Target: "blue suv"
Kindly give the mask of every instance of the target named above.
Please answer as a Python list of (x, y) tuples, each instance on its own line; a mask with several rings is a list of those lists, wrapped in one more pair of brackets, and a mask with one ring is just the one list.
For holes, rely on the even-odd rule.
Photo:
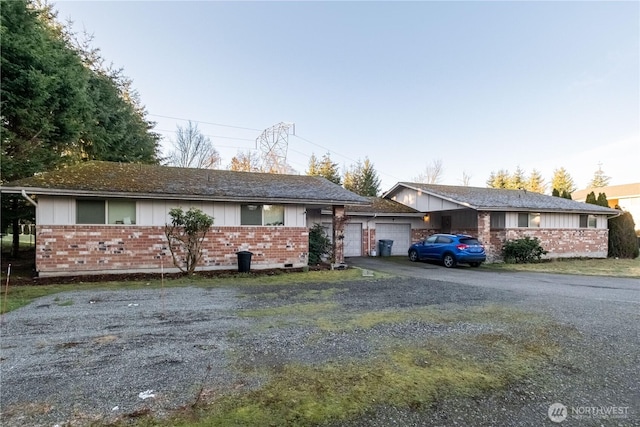
[(408, 254), (410, 261), (433, 260), (442, 262), (445, 267), (450, 268), (454, 267), (459, 263), (467, 263), (473, 267), (477, 267), (486, 260), (486, 256), (484, 247), (476, 238), (466, 235), (440, 234), (434, 234), (423, 241), (415, 243), (409, 248)]

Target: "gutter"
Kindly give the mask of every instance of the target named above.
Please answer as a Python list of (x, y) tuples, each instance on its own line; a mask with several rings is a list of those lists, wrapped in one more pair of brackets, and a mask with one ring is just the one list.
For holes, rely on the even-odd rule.
[(37, 202), (36, 202), (30, 197), (29, 197), (24, 189), (22, 189), (21, 193), (23, 197), (24, 198), (31, 204), (35, 207), (37, 208)]

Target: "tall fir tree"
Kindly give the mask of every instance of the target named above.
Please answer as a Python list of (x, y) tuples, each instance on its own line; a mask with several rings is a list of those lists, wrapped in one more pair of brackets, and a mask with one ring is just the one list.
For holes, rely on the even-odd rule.
[(380, 181), (374, 167), (373, 163), (366, 157), (364, 162), (359, 160), (356, 165), (347, 170), (344, 175), (344, 187), (348, 190), (352, 191), (362, 196), (378, 196), (380, 189)]
[(546, 185), (543, 178), (541, 174), (537, 169), (533, 169), (527, 180), (525, 188), (529, 191), (543, 194), (546, 190)]
[(486, 183), (488, 188), (492, 188), (505, 189), (510, 188), (511, 177), (509, 171), (504, 169), (500, 169), (497, 173), (492, 171), (490, 176)]
[(602, 165), (601, 162), (598, 166), (598, 170), (596, 170), (592, 179), (589, 184), (588, 188), (600, 188), (608, 186), (611, 179), (610, 177), (605, 175), (604, 171), (602, 169)]
[(571, 194), (576, 188), (572, 177), (564, 167), (554, 170), (554, 174), (552, 180), (552, 188), (557, 189), (561, 195), (565, 193)]
[(315, 154), (311, 155), (309, 162), (309, 167), (307, 171), (307, 175), (316, 176), (321, 176), (336, 184), (341, 185), (341, 178), (337, 163), (334, 163), (331, 159), (329, 153), (326, 153), (319, 162)]
[(318, 176), (320, 175), (319, 170), (320, 169), (318, 160), (314, 153), (313, 152), (309, 160), (308, 169), (306, 172), (307, 175), (312, 176)]

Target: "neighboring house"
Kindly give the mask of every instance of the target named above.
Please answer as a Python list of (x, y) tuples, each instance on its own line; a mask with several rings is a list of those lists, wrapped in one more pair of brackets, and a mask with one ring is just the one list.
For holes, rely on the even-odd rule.
[(573, 200), (584, 202), (588, 194), (593, 191), (596, 197), (601, 193), (605, 194), (609, 203), (609, 207), (614, 208), (617, 206), (623, 210), (630, 213), (634, 220), (636, 230), (640, 232), (640, 183), (631, 183), (633, 184), (616, 185), (575, 191), (572, 195)]
[(175, 271), (168, 249), (164, 228), (171, 220), (169, 212), (173, 207), (198, 208), (214, 218), (214, 224), (206, 236), (200, 270), (231, 269), (238, 265), (236, 252), (248, 250), (253, 253), (252, 268), (281, 268), (306, 266), (308, 259), (308, 239), (307, 210), (330, 209), (337, 216), (344, 215), (344, 205), (367, 204), (367, 200), (321, 177), (269, 174), (169, 167), (165, 166), (91, 161), (9, 183), (0, 189), (4, 193), (19, 193), (36, 204), (36, 269), (40, 276), (139, 272)]
[[(528, 236), (539, 238), (548, 258), (571, 257), (590, 257), (603, 258), (607, 256), (608, 246), (608, 218), (620, 215), (617, 210), (523, 190), (513, 190), (400, 182), (382, 196), (388, 198), (425, 214), (424, 233), (467, 233), (478, 237), (485, 246), (489, 262), (500, 259), (503, 242)], [(417, 236), (422, 233), (416, 229), (411, 235)]]
[[(369, 205), (345, 205), (346, 215), (348, 220), (344, 227), (343, 239), (344, 245), (344, 256), (349, 257), (355, 256), (372, 255), (378, 251), (378, 239), (394, 240), (391, 255), (406, 255), (412, 242), (426, 236), (422, 213), (412, 208), (391, 200), (375, 197), (368, 197)], [(328, 236), (333, 236), (332, 217), (332, 212), (327, 210), (309, 210), (307, 216), (309, 224), (316, 223), (321, 224), (325, 229)]]

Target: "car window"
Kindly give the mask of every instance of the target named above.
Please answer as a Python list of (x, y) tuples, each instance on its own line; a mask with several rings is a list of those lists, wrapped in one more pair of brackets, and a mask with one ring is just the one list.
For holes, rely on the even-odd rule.
[(462, 238), (464, 239), (460, 239), (460, 242), (467, 245), (471, 246), (476, 245), (480, 245), (480, 243), (477, 239), (473, 238)]
[(448, 237), (442, 236), (438, 236), (437, 241), (437, 243), (451, 243), (452, 241), (452, 239)]
[(438, 236), (431, 236), (425, 240), (425, 243), (435, 243), (436, 240)]

